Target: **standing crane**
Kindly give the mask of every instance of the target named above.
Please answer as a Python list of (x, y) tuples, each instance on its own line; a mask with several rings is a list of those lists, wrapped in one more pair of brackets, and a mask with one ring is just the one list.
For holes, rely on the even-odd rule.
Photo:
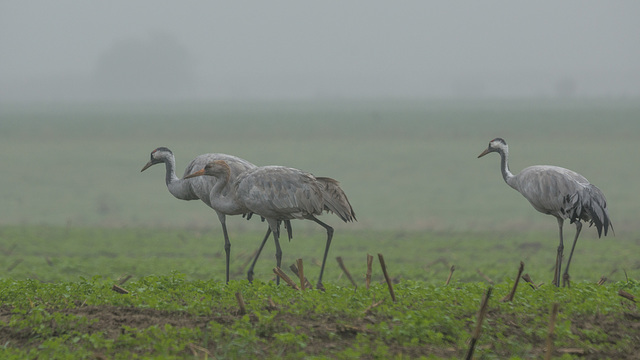
[(576, 233), (563, 276), (563, 286), (569, 285), (569, 268), (571, 260), (582, 226), (582, 221), (589, 222), (590, 226), (595, 225), (600, 238), (603, 230), (606, 237), (609, 227), (613, 232), (613, 227), (609, 216), (605, 197), (601, 190), (594, 185), (590, 184), (586, 178), (575, 172), (561, 167), (544, 165), (531, 166), (524, 169), (518, 174), (514, 175), (510, 172), (508, 164), (508, 146), (505, 140), (501, 138), (495, 138), (489, 142), (488, 148), (480, 154), (478, 158), (492, 152), (497, 152), (501, 157), (501, 172), (505, 182), (514, 189), (522, 194), (536, 210), (542, 213), (554, 216), (558, 221), (560, 239), (557, 251), (556, 265), (553, 284), (559, 286), (564, 245), (563, 244), (563, 225), (565, 218), (576, 225)]
[[(215, 198), (211, 198), (211, 189), (216, 185), (216, 177), (204, 177), (187, 180), (184, 176), (192, 173), (196, 169), (200, 169), (212, 161), (220, 160), (228, 164), (230, 178), (234, 179), (240, 174), (250, 169), (255, 169), (255, 165), (241, 158), (230, 155), (215, 153), (203, 154), (198, 156), (187, 165), (182, 180), (177, 177), (175, 171), (175, 157), (171, 150), (165, 147), (158, 147), (150, 153), (150, 161), (142, 168), (141, 172), (156, 164), (165, 163), (166, 167), (166, 184), (169, 191), (174, 197), (183, 200), (201, 200), (208, 206), (215, 210), (222, 227), (225, 244), (224, 246), (226, 258), (226, 282), (229, 283), (230, 273), (229, 267), (230, 261), (230, 244), (226, 224), (226, 215), (244, 215), (251, 216), (251, 212), (239, 203), (230, 202), (222, 206), (214, 202)], [(235, 190), (226, 186), (219, 189), (218, 193), (224, 196)], [(291, 228), (288, 222), (284, 224), (291, 238)], [(265, 236), (265, 243), (272, 230), (270, 226)]]
[[(319, 277), (316, 288), (323, 289), (322, 278), (334, 230), (333, 228), (315, 217), (324, 211), (333, 212), (344, 221), (348, 222), (356, 220), (355, 214), (344, 192), (340, 187), (337, 181), (326, 177), (316, 177), (309, 173), (297, 169), (280, 166), (265, 166), (250, 169), (241, 174), (233, 182), (229, 165), (224, 160), (218, 160), (208, 163), (204, 168), (184, 177), (189, 178), (205, 175), (217, 178), (217, 182), (211, 192), (212, 200), (215, 194), (216, 201), (241, 203), (248, 210), (266, 219), (273, 234), (276, 246), (276, 256), (277, 266), (281, 267), (282, 252), (279, 242), (279, 222), (295, 219), (305, 219), (313, 221), (327, 230), (327, 239)], [(226, 195), (219, 192), (229, 185), (232, 181), (235, 192)], [(265, 242), (265, 237), (251, 267), (252, 270)]]

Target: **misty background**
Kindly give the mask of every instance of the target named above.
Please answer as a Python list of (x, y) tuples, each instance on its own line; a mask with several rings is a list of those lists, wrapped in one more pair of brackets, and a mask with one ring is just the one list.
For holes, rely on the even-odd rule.
[[(140, 173), (152, 150), (162, 145), (174, 150), (179, 177), (190, 160), (203, 153), (216, 152), (237, 155), (259, 165), (286, 165), (339, 180), (358, 214), (358, 224), (344, 224), (327, 217), (332, 226), (354, 229), (467, 230), (505, 229), (557, 231), (555, 222), (533, 210), (519, 194), (505, 186), (498, 171), (499, 159), (476, 159), (491, 138), (504, 137), (511, 144), (513, 172), (533, 164), (554, 164), (580, 172), (607, 194), (617, 234), (637, 230), (640, 195), (635, 181), (640, 175), (636, 160), (640, 138), (640, 1), (540, 1), (533, 3), (502, 1), (467, 1), (445, 2), (410, 1), (236, 2), (204, 1), (160, 2), (0, 1), (0, 159), (4, 176), (0, 176), (0, 224), (106, 225), (219, 227), (204, 204), (176, 200), (167, 192), (161, 165)], [(262, 231), (263, 224), (236, 219), (230, 227)], [(312, 222), (298, 222), (296, 229), (318, 229)]]
[(197, 1), (163, 2), (145, 0), (97, 2), (71, 1), (0, 1), (0, 102), (95, 102), (110, 101), (263, 99), (452, 98), (634, 98), (640, 95), (640, 1), (539, 1), (535, 2), (481, 1), (430, 2), (426, 1), (333, 1), (311, 2), (287, 1)]

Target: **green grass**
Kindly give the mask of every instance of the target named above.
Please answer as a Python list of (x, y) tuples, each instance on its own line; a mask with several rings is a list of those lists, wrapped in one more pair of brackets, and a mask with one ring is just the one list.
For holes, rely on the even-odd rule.
[[(395, 285), (396, 302), (391, 301), (385, 285), (376, 283), (368, 290), (329, 285), (325, 292), (314, 290), (298, 291), (271, 283), (234, 281), (227, 285), (211, 281), (188, 281), (178, 273), (165, 276), (148, 276), (124, 285), (130, 292), (124, 295), (111, 290), (113, 280), (96, 278), (47, 285), (31, 280), (0, 280), (2, 308), (2, 332), (8, 340), (0, 349), (3, 358), (134, 358), (138, 357), (165, 358), (321, 358), (388, 358), (393, 357), (460, 358), (465, 352), (482, 294), (487, 288), (487, 284), (469, 283), (458, 286), (436, 286), (408, 280)], [(616, 293), (621, 289), (637, 293), (640, 289), (638, 281), (601, 285), (576, 283), (570, 291), (547, 286), (536, 290), (524, 285), (513, 302), (499, 302), (500, 298), (509, 292), (510, 283), (496, 285), (476, 354), (480, 358), (539, 358), (544, 352), (551, 304), (560, 303), (554, 342), (557, 349), (581, 349), (592, 356), (625, 358), (637, 352), (637, 335), (625, 328), (630, 320), (640, 316), (634, 305), (620, 300)], [(137, 321), (122, 317), (116, 325), (106, 323), (127, 308), (140, 309), (136, 315), (157, 323), (147, 327), (130, 326)], [(239, 313), (235, 293), (243, 294), (247, 314)]]
[[(497, 284), (476, 355), (483, 358), (539, 358), (543, 354), (551, 303), (561, 303), (554, 345), (561, 350), (574, 349), (599, 358), (625, 358), (640, 350), (632, 329), (640, 314), (634, 304), (616, 294), (622, 289), (638, 297), (640, 269), (636, 258), (639, 242), (587, 239), (581, 240), (572, 267), (573, 287), (557, 289), (550, 286), (556, 241), (531, 233), (516, 236), (488, 234), (387, 231), (342, 231), (335, 234), (324, 279), (326, 290), (298, 292), (284, 285), (276, 286), (273, 281), (273, 246), (270, 241), (256, 267), (256, 280), (252, 286), (245, 279), (246, 266), (261, 237), (262, 233), (232, 233), (232, 282), (224, 286), (224, 260), (220, 228), (203, 229), (87, 228), (18, 225), (0, 227), (0, 358), (37, 358), (248, 358), (461, 358), (466, 350), (481, 296), (489, 285), (477, 272), (478, 268)], [(317, 278), (324, 239), (320, 232), (298, 231), (291, 243), (283, 243), (285, 269), (299, 257), (304, 261), (305, 274), (313, 284)], [(391, 302), (377, 259), (373, 263), (372, 289), (365, 290), (366, 254), (383, 253), (398, 301)], [(520, 259), (525, 262), (525, 272), (542, 285), (537, 291), (521, 282), (513, 304), (498, 302), (511, 288)], [(355, 291), (336, 263), (335, 257), (340, 255), (359, 286)], [(241, 292), (247, 305), (247, 315), (239, 314), (234, 293)], [(111, 289), (129, 274), (133, 277), (121, 286), (130, 292), (124, 296)], [(449, 286), (444, 285), (452, 264), (456, 268)], [(604, 286), (594, 285), (603, 274), (610, 279)]]
[[(617, 295), (620, 289), (639, 296), (640, 194), (633, 190), (640, 171), (635, 157), (640, 139), (639, 105), (629, 102), (511, 102), (471, 103), (390, 101), (351, 103), (253, 103), (37, 106), (3, 105), (0, 111), (0, 147), (3, 169), (0, 187), (0, 357), (5, 358), (420, 358), (462, 358), (466, 349), (481, 297), (488, 284), (478, 269), (496, 283), (476, 358), (543, 358), (551, 304), (561, 303), (554, 344), (557, 358), (628, 358), (639, 352), (637, 330), (638, 311), (633, 303)], [(346, 225), (330, 214), (321, 218), (337, 228), (323, 279), (327, 291), (298, 292), (273, 283), (274, 247), (270, 241), (257, 264), (255, 284), (246, 283), (246, 267), (266, 229), (266, 224), (234, 217), (227, 219), (232, 243), (231, 284), (224, 285), (224, 256), (221, 229), (215, 214), (202, 203), (175, 200), (166, 190), (162, 166), (139, 172), (157, 146), (169, 146), (176, 154), (179, 173), (194, 156), (208, 151), (235, 154), (260, 165), (284, 164), (339, 179), (360, 221)], [(475, 158), (496, 135), (510, 142), (512, 171), (534, 164), (553, 164), (579, 171), (606, 193), (616, 233), (598, 240), (594, 229), (584, 229), (571, 266), (573, 285), (569, 290), (550, 287), (557, 244), (557, 226), (553, 218), (538, 213), (500, 179), (497, 157)], [(315, 284), (325, 240), (323, 230), (312, 222), (295, 221), (293, 241), (283, 241), (284, 267), (302, 257), (306, 276)], [(367, 254), (383, 253), (399, 302), (391, 302), (376, 258), (371, 290), (363, 289)], [(532, 279), (543, 286), (536, 290), (521, 282), (514, 303), (499, 303), (513, 283), (520, 260)], [(355, 291), (335, 262), (340, 255), (359, 286)], [(234, 293), (241, 292), (247, 304), (247, 315), (239, 315)], [(110, 290), (128, 274), (127, 296)], [(453, 264), (456, 268), (449, 286), (443, 286)], [(573, 237), (573, 226), (565, 226), (566, 239)], [(594, 285), (603, 275), (609, 279), (604, 286)]]

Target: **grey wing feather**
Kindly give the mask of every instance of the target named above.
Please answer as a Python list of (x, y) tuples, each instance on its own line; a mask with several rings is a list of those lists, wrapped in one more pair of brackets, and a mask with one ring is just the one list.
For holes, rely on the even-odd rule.
[(569, 219), (571, 223), (581, 220), (589, 221), (591, 225), (595, 224), (600, 237), (603, 229), (606, 236), (609, 226), (613, 229), (606, 206), (606, 200), (603, 193), (583, 176), (571, 170), (553, 166), (533, 166), (525, 169), (516, 176), (516, 188), (531, 204), (536, 210), (562, 218)]
[(563, 208), (565, 207), (564, 198), (569, 194), (573, 194), (577, 192), (581, 186), (579, 182), (589, 183), (586, 179), (578, 174), (562, 168), (543, 166), (532, 166), (521, 171), (516, 177), (516, 188), (531, 204), (538, 211), (548, 214), (564, 217)]
[(275, 166), (267, 166), (246, 172), (239, 177), (236, 182), (236, 193), (250, 210), (263, 216), (279, 219), (303, 218), (307, 215), (316, 215), (321, 213), (323, 208), (322, 192), (314, 180), (313, 176), (300, 170)]
[(320, 183), (323, 194), (324, 204), (324, 208), (326, 211), (333, 212), (345, 222), (357, 220), (353, 209), (346, 195), (339, 185), (339, 182), (331, 178), (325, 177), (316, 177), (316, 180)]

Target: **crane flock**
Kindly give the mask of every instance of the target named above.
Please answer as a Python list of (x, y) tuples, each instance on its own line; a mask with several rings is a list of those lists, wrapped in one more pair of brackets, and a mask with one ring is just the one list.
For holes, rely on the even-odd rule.
[[(141, 170), (141, 172), (156, 164), (165, 163), (166, 171), (165, 182), (170, 193), (175, 197), (182, 200), (201, 200), (215, 211), (222, 226), (223, 233), (226, 264), (226, 282), (228, 283), (230, 276), (230, 250), (231, 246), (226, 225), (226, 215), (245, 215), (250, 218), (251, 213), (239, 203), (230, 201), (222, 205), (215, 202), (216, 199), (210, 196), (211, 190), (216, 184), (216, 178), (210, 177), (187, 180), (184, 177), (203, 167), (212, 161), (221, 160), (226, 162), (229, 167), (229, 175), (233, 180), (242, 173), (257, 166), (245, 160), (231, 155), (215, 153), (203, 154), (198, 156), (187, 165), (182, 179), (177, 178), (175, 171), (175, 157), (172, 151), (165, 147), (159, 147), (151, 152), (150, 159)], [(225, 195), (234, 190), (230, 187), (225, 187), (218, 192)], [(291, 227), (287, 220), (286, 227), (291, 238)], [(269, 237), (272, 228), (268, 228), (264, 241)]]
[[(268, 223), (267, 232), (258, 249), (247, 274), (248, 279), (252, 282), (254, 268), (258, 258), (271, 233), (275, 241), (277, 266), (281, 267), (282, 253), (279, 241), (280, 235), (280, 225), (284, 222), (289, 238), (293, 237), (290, 220), (299, 219), (310, 220), (322, 226), (327, 232), (326, 246), (316, 288), (322, 289), (322, 279), (334, 229), (316, 217), (325, 211), (333, 213), (345, 222), (356, 221), (355, 213), (346, 195), (336, 180), (326, 177), (317, 177), (301, 170), (282, 166), (257, 166), (241, 158), (224, 154), (204, 154), (197, 157), (187, 165), (182, 180), (175, 175), (175, 157), (167, 147), (159, 147), (152, 152), (150, 161), (143, 167), (141, 172), (155, 164), (166, 163), (166, 185), (171, 194), (182, 200), (200, 200), (216, 211), (223, 230), (226, 258), (226, 281), (229, 282), (230, 243), (226, 226), (226, 215), (242, 215), (249, 218), (255, 213)], [(499, 153), (501, 160), (501, 174), (506, 183), (524, 196), (537, 211), (556, 217), (559, 229), (559, 245), (557, 250), (553, 284), (559, 287), (561, 278), (564, 287), (569, 285), (569, 267), (582, 226), (583, 221), (595, 226), (599, 237), (613, 228), (608, 212), (606, 200), (602, 191), (578, 173), (561, 167), (545, 165), (529, 166), (516, 175), (511, 173), (508, 163), (508, 146), (503, 138), (494, 138), (478, 158), (493, 152)], [(563, 226), (565, 219), (576, 226), (576, 232), (563, 275), (561, 271), (563, 260)]]

